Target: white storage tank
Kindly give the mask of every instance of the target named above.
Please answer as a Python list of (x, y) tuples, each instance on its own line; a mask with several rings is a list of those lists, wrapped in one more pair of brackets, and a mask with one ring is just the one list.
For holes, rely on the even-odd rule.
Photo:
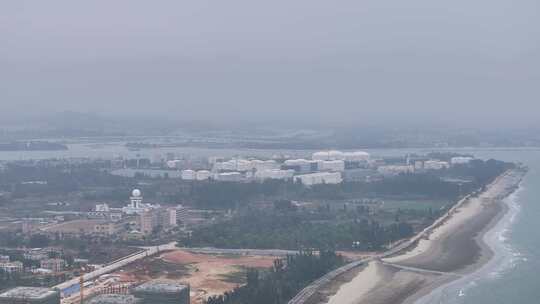
[(368, 161), (370, 157), (370, 154), (366, 152), (360, 151), (357, 151), (353, 152), (345, 152), (344, 155), (344, 160), (346, 161), (353, 162), (357, 162)]
[(329, 161), (319, 161), (318, 163), (318, 167), (319, 171), (341, 172), (345, 170), (345, 162), (342, 160), (331, 160)]
[(196, 175), (196, 179), (200, 181), (202, 181), (210, 179), (211, 175), (211, 172), (207, 170), (199, 170), (201, 171), (197, 171)]
[(181, 178), (184, 180), (195, 180), (197, 177), (197, 173), (193, 170), (187, 169), (189, 170), (185, 170), (181, 171)]

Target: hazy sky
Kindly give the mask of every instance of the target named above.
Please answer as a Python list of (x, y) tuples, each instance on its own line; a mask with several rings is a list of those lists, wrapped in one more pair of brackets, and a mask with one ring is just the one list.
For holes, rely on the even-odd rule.
[(161, 115), (183, 119), (264, 119), (268, 121), (273, 118), (330, 121), (369, 121), (418, 120), (469, 123), (479, 120), (494, 123), (507, 116), (514, 123), (533, 123), (540, 117), (540, 2), (536, 0), (463, 0), (446, 1), (428, 0), (356, 0), (352, 1), (308, 0), (213, 0), (139, 1), (135, 0), (45, 1), (2, 0), (0, 6), (0, 111), (7, 117), (21, 112), (44, 113), (70, 110), (117, 114), (126, 113)]

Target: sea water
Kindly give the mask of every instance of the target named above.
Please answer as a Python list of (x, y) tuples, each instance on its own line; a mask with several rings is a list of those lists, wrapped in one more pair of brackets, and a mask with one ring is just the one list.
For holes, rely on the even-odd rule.
[(504, 303), (535, 304), (540, 303), (540, 151), (476, 151), (475, 155), (485, 158), (493, 158), (509, 161), (519, 161), (529, 166), (530, 170), (522, 182), (518, 190), (504, 200), (509, 210), (502, 219), (484, 235), (484, 240), (494, 252), (493, 258), (486, 264), (473, 273), (437, 289), (427, 296), (417, 301), (417, 304), (439, 303), (450, 304), (493, 304)]

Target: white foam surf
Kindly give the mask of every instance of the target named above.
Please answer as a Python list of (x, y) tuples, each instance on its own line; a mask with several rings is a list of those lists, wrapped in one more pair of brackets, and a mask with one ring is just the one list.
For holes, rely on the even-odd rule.
[(504, 200), (508, 210), (500, 221), (495, 224), (483, 237), (483, 241), (493, 252), (493, 257), (484, 265), (476, 271), (457, 280), (442, 286), (434, 290), (429, 294), (417, 300), (414, 304), (431, 304), (435, 303), (446, 304), (464, 303), (468, 290), (477, 286), (484, 280), (495, 280), (500, 278), (513, 269), (519, 264), (527, 261), (527, 257), (520, 252), (509, 243), (509, 238), (512, 231), (513, 224), (518, 220), (521, 209), (519, 199), (520, 193), (525, 189), (521, 184), (518, 189)]

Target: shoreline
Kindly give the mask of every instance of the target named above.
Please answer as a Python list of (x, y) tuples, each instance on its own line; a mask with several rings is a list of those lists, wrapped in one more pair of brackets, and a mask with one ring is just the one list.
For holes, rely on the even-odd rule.
[(482, 260), (470, 266), (467, 270), (466, 275), (462, 278), (442, 284), (418, 294), (405, 301), (404, 304), (431, 304), (437, 297), (441, 297), (443, 293), (447, 293), (448, 288), (459, 289), (460, 293), (467, 289), (466, 285), (479, 279), (488, 273), (492, 272), (494, 268), (503, 267), (507, 267), (499, 262), (504, 262), (510, 253), (504, 252), (506, 247), (500, 245), (497, 237), (512, 224), (514, 218), (519, 212), (519, 208), (515, 208), (515, 200), (514, 196), (523, 189), (520, 182), (514, 191), (509, 194), (499, 202), (503, 209), (493, 221), (476, 238), (485, 255)]
[[(427, 233), (420, 236), (412, 246), (387, 257), (371, 260), (364, 269), (377, 269), (377, 271), (359, 271), (357, 275), (348, 281), (323, 292), (325, 298), (317, 303), (337, 303), (335, 299), (351, 299), (346, 301), (341, 300), (339, 304), (360, 304), (364, 303), (395, 304), (416, 304), (433, 303), (434, 297), (446, 296), (444, 290), (450, 285), (462, 280), (468, 280), (468, 277), (479, 271), (496, 256), (495, 248), (484, 239), (508, 216), (510, 208), (505, 200), (519, 188), (524, 173), (518, 170), (510, 170), (500, 176), (477, 196), (472, 195), (435, 225)], [(367, 291), (362, 286), (367, 282), (377, 282), (369, 285)], [(355, 288), (362, 292), (354, 292)]]

